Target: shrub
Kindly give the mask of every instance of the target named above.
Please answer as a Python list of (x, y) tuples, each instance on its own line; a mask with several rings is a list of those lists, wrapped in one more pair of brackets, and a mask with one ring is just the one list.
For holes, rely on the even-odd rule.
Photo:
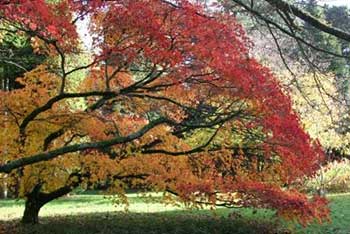
[(341, 159), (343, 160), (330, 162), (326, 165), (321, 168), (314, 176), (307, 179), (304, 185), (304, 189), (309, 192), (317, 192), (321, 195), (326, 192), (338, 193), (345, 192), (350, 192), (350, 159)]

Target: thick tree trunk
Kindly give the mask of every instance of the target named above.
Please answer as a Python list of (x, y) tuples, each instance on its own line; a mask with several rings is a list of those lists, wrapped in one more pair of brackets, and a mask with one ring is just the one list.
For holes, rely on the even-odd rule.
[(43, 184), (37, 184), (30, 193), (29, 192), (26, 196), (25, 208), (21, 222), (25, 224), (35, 224), (39, 222), (38, 216), (40, 209), (46, 202), (44, 202), (44, 199), (41, 192), (40, 192), (42, 185)]
[(70, 174), (70, 179), (77, 176), (78, 180), (71, 182), (66, 185), (51, 192), (47, 193), (41, 192), (42, 184), (38, 184), (34, 187), (32, 191), (26, 195), (27, 201), (26, 199), (25, 208), (21, 222), (25, 224), (37, 224), (39, 221), (39, 212), (42, 207), (49, 202), (53, 200), (69, 193), (75, 188), (81, 184), (82, 180), (82, 175), (76, 173)]
[(28, 198), (25, 204), (25, 208), (23, 216), (21, 222), (25, 224), (37, 224), (39, 221), (39, 213), (40, 209), (44, 204), (41, 203), (35, 199), (30, 199)]

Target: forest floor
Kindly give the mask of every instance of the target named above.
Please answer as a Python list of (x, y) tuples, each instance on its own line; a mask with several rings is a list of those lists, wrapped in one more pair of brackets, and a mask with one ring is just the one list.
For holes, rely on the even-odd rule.
[(40, 213), (40, 225), (20, 225), (19, 220), (24, 208), (24, 200), (0, 200), (0, 234), (81, 234), (110, 234), (114, 233), (123, 234), (145, 233), (154, 234), (191, 234), (252, 233), (309, 233), (350, 234), (350, 194), (329, 195), (332, 213), (332, 222), (321, 225), (313, 224), (304, 229), (294, 223), (287, 223), (276, 218), (272, 211), (263, 209), (235, 209), (219, 208), (214, 211), (206, 210), (187, 210), (182, 207), (160, 204), (156, 194), (152, 199), (140, 197), (132, 193), (129, 197), (129, 211), (125, 212), (123, 206), (112, 205), (112, 198), (107, 198), (102, 195), (74, 195), (56, 200), (43, 207)]

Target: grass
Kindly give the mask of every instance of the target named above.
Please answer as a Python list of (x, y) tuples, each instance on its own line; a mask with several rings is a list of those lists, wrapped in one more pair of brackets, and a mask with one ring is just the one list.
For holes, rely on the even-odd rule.
[[(124, 211), (126, 206), (114, 206), (111, 200), (106, 198), (102, 195), (72, 195), (74, 196), (65, 197), (55, 200), (46, 205), (41, 209), (40, 214), (41, 217), (50, 217), (58, 215), (74, 215), (94, 213)], [(181, 208), (175, 207), (165, 206), (160, 203), (152, 203), (145, 202), (145, 199), (138, 197), (134, 194), (128, 195), (130, 204), (129, 211), (132, 212), (157, 212), (173, 210), (179, 209)], [(16, 219), (20, 218), (23, 212), (24, 208), (24, 200), (11, 200), (0, 200), (0, 220), (9, 220)]]
[[(117, 233), (121, 234), (142, 233), (149, 233), (153, 234), (168, 233), (178, 234), (197, 233), (205, 234), (210, 233), (288, 233), (287, 228), (295, 233), (330, 233), (341, 234), (350, 233), (350, 194), (330, 195), (333, 222), (320, 225), (313, 224), (304, 229), (297, 225), (290, 223), (281, 222), (275, 218), (273, 212), (266, 210), (241, 209), (237, 210), (227, 209), (218, 209), (214, 212), (207, 210), (199, 210), (189, 211), (180, 207), (166, 206), (158, 202), (150, 203), (141, 198), (134, 195), (129, 196), (130, 205), (128, 213), (122, 212), (124, 208), (120, 206), (116, 207), (112, 205), (110, 200), (100, 195), (78, 195), (62, 198), (52, 202), (43, 208), (40, 213), (41, 224), (34, 226), (22, 226), (17, 223), (23, 211), (23, 201), (7, 200), (0, 200), (0, 233), (29, 234), (74, 234), (78, 233), (95, 234), (108, 234)], [(228, 215), (234, 211), (234, 215)]]
[(331, 211), (331, 215), (332, 223), (324, 223), (323, 225), (313, 224), (306, 228), (302, 229), (298, 226), (294, 226), (294, 231), (297, 233), (328, 234), (350, 234), (350, 193), (343, 194), (337, 194), (329, 195), (328, 197), (330, 201)]

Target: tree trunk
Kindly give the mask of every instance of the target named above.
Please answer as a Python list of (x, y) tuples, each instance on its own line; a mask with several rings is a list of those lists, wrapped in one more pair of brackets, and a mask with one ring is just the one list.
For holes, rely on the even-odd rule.
[(43, 184), (39, 183), (34, 186), (34, 187), (32, 191), (26, 195), (25, 209), (23, 215), (21, 222), (25, 224), (37, 224), (39, 220), (38, 217), (39, 212), (41, 207), (46, 203), (42, 197), (42, 193), (40, 193), (41, 187), (42, 189), (42, 185)]
[(6, 175), (8, 174), (4, 175), (3, 180), (3, 198), (6, 199), (8, 198), (8, 188), (7, 179), (8, 175)]
[(32, 191), (26, 195), (27, 201), (26, 199), (25, 208), (21, 222), (25, 224), (35, 224), (39, 223), (39, 212), (41, 208), (46, 204), (53, 200), (69, 193), (75, 188), (81, 184), (82, 180), (82, 176), (76, 173), (70, 174), (70, 178), (77, 177), (78, 179), (71, 182), (66, 185), (48, 193), (41, 192), (42, 184), (38, 184), (34, 187)]
[(3, 198), (6, 199), (8, 198), (8, 192), (7, 183), (5, 182), (3, 186)]
[(25, 204), (25, 208), (23, 216), (21, 222), (25, 224), (37, 224), (39, 221), (39, 217), (38, 217), (40, 209), (44, 204), (42, 202), (38, 201), (34, 198), (28, 198)]

